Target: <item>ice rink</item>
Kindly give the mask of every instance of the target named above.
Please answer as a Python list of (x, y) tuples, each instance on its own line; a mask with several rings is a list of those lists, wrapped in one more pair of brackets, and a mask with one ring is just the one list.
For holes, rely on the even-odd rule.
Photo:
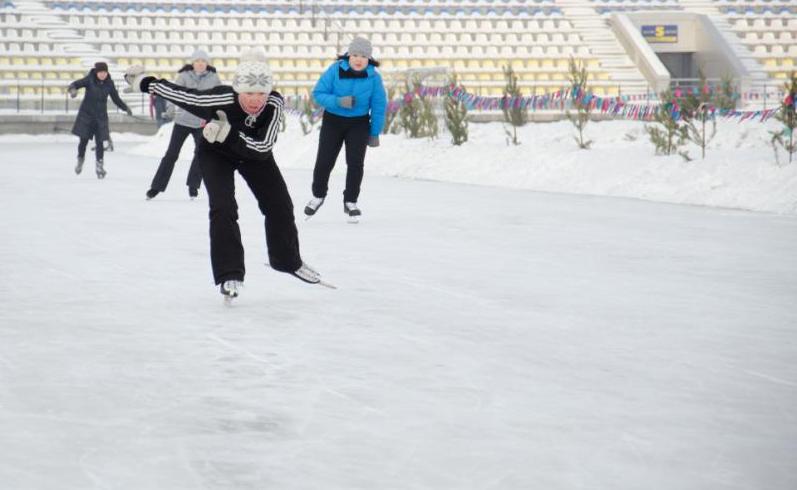
[[(124, 152), (133, 143), (121, 143), (106, 158), (107, 179), (96, 180), (89, 155), (83, 176), (73, 174), (75, 144), (3, 143), (0, 189), (0, 487), (10, 490), (125, 489), (291, 489), (792, 490), (797, 488), (797, 220), (795, 216), (383, 177), (367, 174), (361, 201), (364, 217), (359, 225), (347, 224), (338, 200), (344, 180), (335, 173), (329, 201), (312, 221), (298, 221), (303, 257), (339, 290), (310, 286), (267, 268), (262, 218), (246, 187), (239, 182), (238, 194), (247, 262), (245, 289), (235, 305), (226, 308), (209, 272), (206, 195), (189, 202), (184, 184), (187, 162), (179, 162), (168, 191), (149, 202), (143, 199), (158, 160)], [(309, 195), (311, 172), (289, 168), (284, 171), (299, 215)]]

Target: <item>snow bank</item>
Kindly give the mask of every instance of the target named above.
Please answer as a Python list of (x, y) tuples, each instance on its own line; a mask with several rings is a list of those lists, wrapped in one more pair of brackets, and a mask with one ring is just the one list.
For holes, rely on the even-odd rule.
[[(519, 129), (520, 146), (508, 146), (502, 123), (471, 124), (469, 141), (461, 147), (453, 147), (445, 133), (435, 140), (411, 140), (402, 135), (382, 135), (382, 147), (369, 150), (366, 162), (367, 174), (526, 189), (541, 191), (635, 198), (663, 202), (735, 208), (797, 215), (797, 164), (776, 166), (767, 131), (777, 127), (777, 121), (740, 123), (733, 121), (719, 121), (717, 135), (710, 144), (705, 161), (699, 158), (699, 147), (688, 148), (695, 160), (687, 163), (679, 156), (656, 156), (641, 123), (633, 121), (612, 121), (589, 124), (586, 135), (595, 142), (589, 151), (578, 150), (573, 139), (575, 133), (569, 122), (531, 124)], [(284, 168), (312, 168), (317, 146), (317, 131), (304, 137), (295, 118), (290, 116), (288, 130), (280, 136), (276, 152), (277, 162)], [(144, 138), (144, 142), (127, 150), (136, 155), (160, 158), (167, 148), (172, 125), (165, 125), (156, 135)], [(182, 154), (183, 158), (190, 158), (193, 144), (189, 138)], [(135, 141), (134, 137), (114, 135), (114, 141)], [(336, 172), (345, 172), (342, 155)], [(74, 138), (55, 134), (53, 141)], [(30, 139), (41, 143), (41, 136)], [(25, 137), (14, 136), (16, 142)]]

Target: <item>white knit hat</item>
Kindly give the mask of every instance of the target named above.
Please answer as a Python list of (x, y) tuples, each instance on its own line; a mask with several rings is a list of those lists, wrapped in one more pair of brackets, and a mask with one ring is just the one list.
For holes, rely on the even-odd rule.
[(260, 92), (267, 94), (271, 92), (273, 85), (273, 78), (271, 69), (267, 61), (265, 52), (261, 49), (252, 49), (243, 53), (240, 58), (232, 83), (233, 88), (237, 93)]

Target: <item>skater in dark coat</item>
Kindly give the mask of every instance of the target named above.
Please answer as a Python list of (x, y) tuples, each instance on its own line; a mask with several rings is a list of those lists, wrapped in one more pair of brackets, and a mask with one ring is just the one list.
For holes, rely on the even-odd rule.
[(237, 203), (235, 197), (234, 174), (236, 170), (247, 183), (265, 217), (266, 240), (270, 265), (274, 270), (289, 273), (306, 282), (319, 284), (321, 276), (302, 261), (291, 199), (286, 185), (272, 153), (279, 129), (283, 108), (283, 97), (272, 89), (272, 75), (263, 50), (251, 50), (242, 55), (231, 86), (223, 85), (207, 90), (190, 89), (165, 80), (145, 75), (142, 66), (129, 67), (125, 77), (132, 89), (157, 95), (208, 122), (203, 129), (197, 157), (202, 172), (209, 201), (210, 251), (214, 280), (223, 295), (229, 298), (237, 296), (244, 279), (244, 253), (238, 221)]
[(104, 152), (103, 142), (110, 139), (109, 124), (107, 110), (107, 99), (109, 95), (115, 105), (131, 116), (132, 112), (121, 99), (109, 74), (107, 64), (99, 61), (89, 72), (87, 76), (70, 84), (68, 90), (71, 97), (76, 97), (78, 89), (85, 88), (85, 94), (71, 132), (80, 138), (77, 161), (75, 172), (80, 175), (83, 166), (87, 144), (93, 137), (95, 141), (96, 169), (97, 177), (101, 179), (105, 177), (106, 173), (103, 160)]
[[(202, 178), (196, 154), (202, 134), (202, 126), (205, 121), (187, 111), (178, 110), (176, 114), (168, 148), (166, 153), (161, 160), (155, 175), (146, 194), (148, 200), (154, 198), (157, 194), (166, 190), (167, 186), (183, 145), (188, 136), (192, 136), (195, 144), (194, 158), (191, 163), (186, 183), (191, 198), (197, 197)], [(196, 50), (192, 55), (190, 64), (186, 64), (179, 72), (176, 84), (189, 88), (200, 90), (208, 90), (221, 84), (215, 68), (209, 64), (209, 57), (204, 50)]]
[(312, 189), (313, 197), (305, 208), (305, 214), (312, 217), (323, 203), (327, 194), (330, 175), (342, 147), (345, 142), (347, 171), (344, 198), (344, 212), (356, 221), (362, 213), (357, 205), (364, 169), (364, 160), (367, 146), (375, 147), (379, 145), (379, 136), (384, 125), (387, 101), (381, 76), (376, 69), (378, 63), (372, 57), (372, 45), (367, 39), (356, 37), (352, 41), (347, 52), (328, 68), (314, 87), (313, 98), (324, 110), (316, 161), (314, 169)]

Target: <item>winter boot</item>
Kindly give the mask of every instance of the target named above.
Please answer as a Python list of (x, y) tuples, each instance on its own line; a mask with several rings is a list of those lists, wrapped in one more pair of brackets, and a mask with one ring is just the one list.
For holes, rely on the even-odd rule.
[(106, 175), (107, 172), (104, 169), (104, 164), (102, 159), (100, 159), (96, 161), (96, 170), (97, 178), (99, 179), (103, 179)]
[(150, 188), (146, 193), (146, 199), (149, 200), (150, 200), (155, 197), (160, 193), (160, 191), (152, 188)]
[(323, 204), (325, 199), (323, 198), (313, 197), (307, 204), (304, 210), (305, 215), (309, 217), (314, 215)]
[(85, 159), (85, 157), (79, 156), (77, 158), (77, 163), (75, 169), (75, 173), (79, 175), (82, 171), (83, 166)]
[(220, 290), (221, 294), (225, 296), (225, 300), (228, 301), (239, 296), (240, 289), (244, 286), (242, 281), (234, 280), (229, 280), (223, 282), (220, 286)]
[(344, 213), (348, 215), (349, 219), (349, 222), (354, 223), (358, 222), (361, 215), (362, 214), (356, 203), (350, 202), (344, 202)]

